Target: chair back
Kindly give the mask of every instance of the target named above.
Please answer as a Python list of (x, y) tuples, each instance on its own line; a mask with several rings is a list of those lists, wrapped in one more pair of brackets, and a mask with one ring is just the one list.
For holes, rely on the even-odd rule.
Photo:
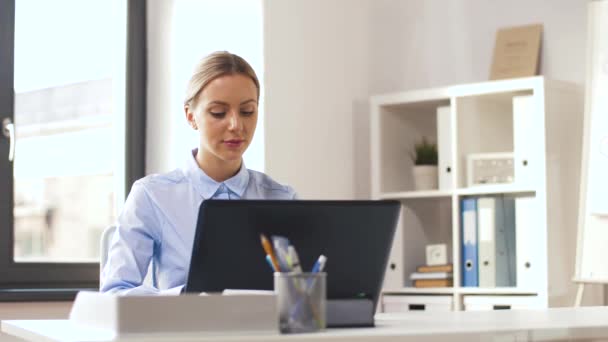
[(110, 243), (113, 236), (116, 230), (116, 226), (112, 225), (104, 230), (101, 237), (100, 244), (100, 275), (107, 261)]

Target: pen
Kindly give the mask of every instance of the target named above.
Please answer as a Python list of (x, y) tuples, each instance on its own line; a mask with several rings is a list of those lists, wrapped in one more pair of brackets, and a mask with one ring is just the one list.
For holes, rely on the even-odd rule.
[(296, 253), (295, 247), (290, 245), (288, 248), (288, 256), (290, 257), (291, 261), (291, 267), (294, 273), (302, 273), (302, 270), (297, 252)]
[(279, 271), (280, 269), (277, 261), (270, 243), (264, 234), (260, 234), (260, 238), (261, 240), (262, 246), (268, 256), (269, 257), (275, 271)]
[(322, 272), (325, 266), (327, 259), (324, 255), (320, 255), (318, 259), (315, 263), (312, 270), (312, 273), (315, 273)]
[(289, 272), (291, 271), (291, 267), (290, 263), (287, 259), (288, 255), (287, 256), (286, 251), (279, 249), (275, 248), (275, 253), (280, 269), (281, 272)]
[(274, 235), (271, 236), (272, 245), (274, 248), (275, 255), (281, 272), (291, 272), (291, 263), (288, 259), (288, 251), (289, 241), (286, 237)]
[(265, 258), (265, 259), (271, 268), (274, 272), (278, 272), (277, 271), (275, 268), (269, 255), (267, 254)]

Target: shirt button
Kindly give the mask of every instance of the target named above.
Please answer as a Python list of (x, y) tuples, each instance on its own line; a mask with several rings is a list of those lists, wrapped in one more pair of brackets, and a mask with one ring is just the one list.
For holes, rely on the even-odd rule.
[(225, 190), (225, 185), (222, 183), (219, 188), (222, 192), (223, 191)]

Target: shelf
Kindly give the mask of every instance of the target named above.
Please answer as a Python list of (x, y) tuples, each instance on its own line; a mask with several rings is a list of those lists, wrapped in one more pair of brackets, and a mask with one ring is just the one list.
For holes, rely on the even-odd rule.
[(413, 199), (432, 198), (449, 197), (452, 195), (452, 191), (446, 190), (430, 190), (428, 191), (418, 191), (396, 192), (386, 192), (379, 195), (380, 199), (394, 199), (398, 200), (403, 199)]
[(514, 194), (534, 196), (536, 193), (535, 189), (519, 187), (512, 184), (505, 184), (503, 185), (487, 185), (477, 186), (466, 188), (461, 188), (456, 190), (456, 194), (461, 196), (466, 195), (479, 195), (502, 194)]
[(413, 199), (434, 198), (449, 197), (454, 193), (462, 196), (479, 195), (508, 194), (534, 196), (537, 193), (535, 189), (519, 187), (511, 184), (505, 184), (503, 185), (486, 185), (457, 189), (456, 191), (444, 190), (413, 191), (397, 192), (384, 192), (379, 195), (379, 199), (393, 199), (397, 200), (406, 199)]
[[(532, 77), (383, 94), (370, 98), (370, 177), (372, 198), (399, 201), (401, 209), (385, 272), (382, 293), (406, 296), (434, 296), (454, 301), (453, 311), (465, 310), (464, 299), (474, 302), (487, 299), (499, 303), (507, 299), (520, 302), (522, 307), (553, 307), (571, 305), (564, 293), (576, 293), (570, 270), (576, 267), (574, 258), (551, 258), (560, 254), (575, 255), (577, 211), (578, 185), (581, 177), (572, 166), (579, 165), (583, 128), (583, 89), (578, 85), (550, 85), (543, 76)], [(516, 257), (526, 261), (516, 267), (517, 286), (492, 288), (462, 287), (462, 279), (457, 274), (463, 267), (462, 243), (474, 236), (496, 236), (497, 215), (500, 209), (508, 211), (509, 230), (515, 225), (515, 240), (513, 245)], [(415, 288), (409, 276), (421, 265), (426, 265), (426, 245), (445, 244), (450, 262), (454, 265), (454, 286), (438, 288)], [(409, 154), (423, 137), (437, 144), (438, 168), (438, 189), (416, 191), (413, 162)], [(463, 215), (463, 199), (506, 198), (509, 202), (509, 208), (485, 208)], [(475, 163), (475, 158), (488, 158), (499, 153), (512, 153), (512, 168)], [(608, 220), (608, 210), (595, 209), (590, 212), (599, 220)], [(463, 230), (472, 218), (484, 222), (474, 229)], [(565, 289), (547, 286), (553, 282), (562, 284)], [(491, 184), (492, 179), (512, 182)], [(568, 149), (563, 147), (564, 138), (569, 141)], [(493, 175), (512, 177), (489, 178)], [(511, 199), (516, 209), (511, 210)], [(524, 267), (528, 263), (535, 268)]]
[(501, 288), (465, 288), (463, 287), (456, 289), (456, 292), (462, 294), (488, 295), (537, 295), (538, 293), (534, 291), (530, 290), (524, 290), (522, 289), (505, 287)]
[(407, 287), (403, 287), (405, 288), (391, 290), (387, 289), (383, 290), (383, 294), (454, 294), (456, 290), (452, 287), (438, 288), (423, 288)]
[(387, 289), (383, 290), (383, 294), (397, 294), (401, 295), (406, 294), (414, 294), (418, 295), (429, 294), (429, 295), (436, 294), (454, 294), (477, 295), (538, 295), (538, 293), (534, 291), (515, 288), (510, 288), (506, 287), (502, 288), (466, 288), (462, 287), (456, 288), (451, 287), (449, 288), (425, 288), (405, 287), (398, 289)]

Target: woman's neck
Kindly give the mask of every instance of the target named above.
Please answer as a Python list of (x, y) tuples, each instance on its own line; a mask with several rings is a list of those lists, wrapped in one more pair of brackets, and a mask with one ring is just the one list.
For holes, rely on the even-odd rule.
[(228, 161), (224, 161), (209, 153), (205, 153), (199, 148), (195, 158), (199, 166), (209, 177), (218, 182), (223, 182), (232, 177), (238, 173), (242, 164), (242, 160)]

